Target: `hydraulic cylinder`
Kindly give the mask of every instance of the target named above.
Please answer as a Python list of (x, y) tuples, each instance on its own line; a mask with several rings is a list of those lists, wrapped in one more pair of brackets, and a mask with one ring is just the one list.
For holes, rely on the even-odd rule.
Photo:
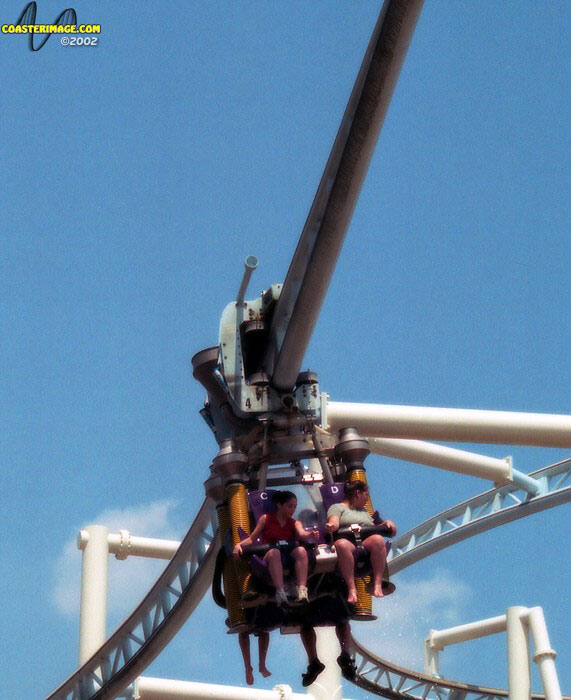
[[(231, 538), (232, 547), (239, 543), (244, 536), (240, 534), (240, 530), (248, 535), (251, 531), (247, 497), (247, 491), (245, 485), (240, 481), (236, 480), (227, 482), (225, 488), (230, 518)], [(254, 593), (252, 583), (252, 575), (248, 565), (245, 561), (239, 560), (234, 560), (234, 564), (240, 593), (243, 598), (251, 597)]]
[[(229, 618), (230, 632), (237, 632), (242, 631), (247, 623), (246, 612), (240, 605), (241, 594), (237, 576), (232, 557), (228, 556), (225, 560), (222, 574), (226, 606)], [(227, 534), (231, 527), (230, 515), (229, 511), (228, 504), (225, 502), (217, 506), (217, 513), (219, 525), (219, 532), (222, 549), (224, 548)]]

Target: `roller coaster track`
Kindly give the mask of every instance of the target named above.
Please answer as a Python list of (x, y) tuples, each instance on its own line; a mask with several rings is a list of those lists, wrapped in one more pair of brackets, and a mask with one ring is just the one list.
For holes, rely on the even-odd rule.
[[(115, 699), (155, 659), (189, 617), (210, 586), (218, 546), (215, 504), (207, 498), (175, 555), (142, 602), (94, 655), (49, 696), (47, 700)], [(388, 567), (393, 574), (437, 551), (483, 531), (571, 500), (571, 486), (567, 486), (571, 469), (570, 459), (529, 474), (541, 484), (539, 494), (533, 497), (516, 486), (509, 485), (487, 491), (430, 519), (394, 541)], [(442, 680), (397, 667), (374, 656), (355, 641), (359, 664), (356, 684), (376, 694), (391, 698), (434, 698), (452, 700), (505, 697), (506, 692)]]
[(218, 548), (215, 503), (207, 498), (177, 551), (159, 578), (141, 603), (96, 653), (49, 696), (48, 700), (78, 700), (114, 698), (122, 692), (159, 654), (189, 617), (211, 585), (216, 555)]
[[(357, 671), (356, 685), (372, 693), (396, 700), (415, 700), (419, 698), (426, 700), (498, 700), (508, 697), (508, 690), (490, 688), (437, 678), (397, 666), (375, 656), (353, 639), (356, 659)], [(533, 700), (540, 700), (546, 696), (538, 694), (532, 694)], [(563, 696), (564, 700), (569, 700), (570, 696)]]
[[(571, 488), (569, 484), (571, 472), (571, 460), (566, 460), (529, 474), (540, 484), (539, 494), (533, 497), (525, 491), (512, 484), (489, 490), (433, 517), (393, 541), (389, 558), (389, 572), (393, 574), (432, 554), (460, 541), (503, 524), (564, 503), (571, 500)], [(490, 700), (507, 697), (507, 691), (477, 686), (433, 677), (399, 667), (375, 656), (353, 638), (356, 653), (357, 669), (356, 684), (372, 693), (388, 698), (433, 700)]]

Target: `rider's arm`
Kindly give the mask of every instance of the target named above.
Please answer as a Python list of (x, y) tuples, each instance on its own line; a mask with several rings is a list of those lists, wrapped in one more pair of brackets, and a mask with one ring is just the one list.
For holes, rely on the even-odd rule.
[(338, 515), (330, 515), (325, 526), (325, 530), (328, 532), (335, 532), (339, 529), (340, 523), (340, 519)]
[(299, 520), (295, 520), (295, 527), (296, 533), (299, 539), (304, 539), (304, 540), (317, 537), (319, 536), (319, 532), (315, 527), (310, 531), (306, 531), (302, 524)]
[(395, 524), (390, 520), (384, 520), (381, 525), (384, 525), (392, 529), (392, 537), (396, 536), (397, 530), (397, 528)]
[(233, 553), (235, 557), (239, 557), (242, 552), (242, 546), (247, 546), (252, 545), (255, 540), (261, 535), (264, 529), (266, 521), (266, 514), (263, 514), (259, 519), (254, 529), (250, 535), (234, 546)]

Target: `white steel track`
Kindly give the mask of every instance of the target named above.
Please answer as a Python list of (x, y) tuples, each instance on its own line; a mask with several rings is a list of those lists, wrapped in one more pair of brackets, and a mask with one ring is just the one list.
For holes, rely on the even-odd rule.
[[(424, 700), (500, 700), (508, 697), (508, 690), (490, 688), (437, 678), (397, 666), (377, 657), (353, 639), (356, 654), (357, 676), (355, 684), (374, 694), (397, 700), (416, 700), (420, 697)], [(531, 694), (533, 699), (540, 700), (546, 696), (538, 694)], [(570, 696), (563, 696), (564, 700), (569, 700)]]
[[(571, 459), (541, 469), (529, 475), (539, 483), (539, 494), (533, 497), (526, 491), (513, 484), (489, 490), (428, 520), (394, 540), (389, 555), (389, 572), (393, 574), (436, 552), (479, 533), (571, 500)], [(357, 659), (357, 673), (356, 684), (372, 693), (389, 698), (414, 698), (418, 700), (490, 700), (507, 697), (507, 690), (493, 689), (437, 678), (399, 667), (376, 656), (353, 638)]]
[(50, 695), (47, 700), (63, 700), (112, 699), (122, 692), (159, 654), (191, 614), (211, 585), (216, 555), (218, 548), (215, 503), (206, 498), (196, 518), (171, 561), (139, 606), (135, 610), (95, 654)]
[[(195, 520), (170, 563), (138, 607), (94, 655), (46, 699), (65, 700), (112, 699), (121, 693), (159, 654), (189, 617), (211, 584), (217, 545), (214, 502), (206, 499)], [(437, 551), (483, 531), (571, 500), (571, 486), (567, 486), (571, 469), (570, 459), (529, 474), (540, 484), (539, 495), (533, 496), (512, 484), (487, 491), (430, 519), (394, 541), (388, 568), (393, 574)], [(469, 690), (480, 698), (505, 697), (506, 692), (437, 679), (395, 666), (376, 657), (356, 642), (359, 666), (356, 683), (379, 696), (401, 698), (437, 698), (441, 700), (463, 700)]]
[(433, 517), (394, 540), (388, 558), (389, 573), (394, 574), (421, 559), (457, 542), (489, 529), (571, 500), (571, 459), (554, 464), (527, 475), (539, 483), (538, 495), (534, 497), (518, 485), (510, 484), (489, 490)]

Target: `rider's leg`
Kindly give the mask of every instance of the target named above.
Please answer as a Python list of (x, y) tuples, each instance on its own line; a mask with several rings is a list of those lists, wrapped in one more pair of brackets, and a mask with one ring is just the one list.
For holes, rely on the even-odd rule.
[(302, 547), (296, 547), (291, 553), (292, 556), (295, 562), (296, 581), (299, 586), (307, 586), (308, 564), (308, 560), (307, 551)]
[(259, 670), (263, 677), (266, 678), (270, 676), (271, 672), (267, 669), (266, 664), (266, 660), (267, 652), (269, 644), (269, 632), (260, 632), (258, 636), (259, 667)]
[(246, 681), (248, 685), (252, 685), (254, 681), (253, 674), (253, 670), (251, 665), (249, 632), (240, 632), (238, 636), (239, 638), (239, 645), (242, 653), (245, 669)]
[(337, 553), (338, 565), (339, 570), (348, 587), (348, 596), (347, 601), (350, 603), (357, 603), (357, 594), (355, 585), (353, 552), (355, 547), (351, 542), (345, 539), (340, 539), (335, 542), (335, 548)]
[(283, 570), (280, 550), (276, 548), (271, 548), (264, 557), (264, 560), (267, 561), (270, 575), (276, 589), (283, 589)]
[(376, 597), (383, 597), (382, 586), (382, 580), (386, 559), (386, 548), (384, 538), (380, 535), (376, 534), (369, 537), (363, 541), (363, 545), (370, 555), (372, 569), (373, 571), (373, 595)]

